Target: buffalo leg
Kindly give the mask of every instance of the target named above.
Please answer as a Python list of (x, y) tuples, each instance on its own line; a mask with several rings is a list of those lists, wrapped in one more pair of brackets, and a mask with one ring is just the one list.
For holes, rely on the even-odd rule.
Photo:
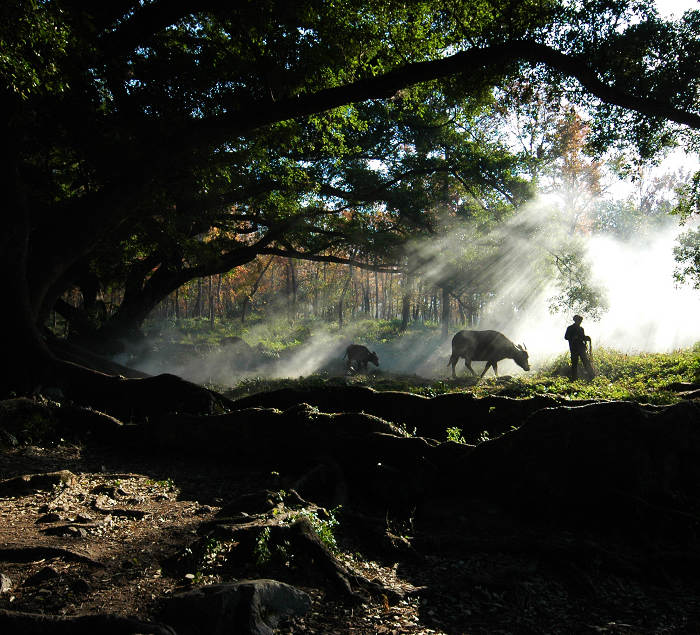
[(452, 369), (452, 374), (453, 378), (456, 378), (456, 373), (455, 369), (457, 362), (458, 364), (459, 356), (452, 354), (448, 363), (448, 367), (449, 366), (451, 365)]
[(468, 368), (471, 373), (475, 376), (476, 374), (471, 365), (471, 360), (465, 359), (465, 367)]

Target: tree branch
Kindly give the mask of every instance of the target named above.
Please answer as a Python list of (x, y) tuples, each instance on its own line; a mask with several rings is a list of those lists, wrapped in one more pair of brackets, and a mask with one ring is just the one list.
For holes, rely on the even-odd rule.
[(276, 122), (326, 111), (346, 104), (389, 97), (405, 87), (440, 78), (472, 72), (476, 69), (504, 67), (513, 63), (524, 61), (536, 64), (541, 63), (578, 80), (585, 89), (605, 102), (638, 112), (651, 117), (660, 117), (700, 130), (700, 115), (673, 106), (669, 103), (646, 97), (639, 97), (621, 88), (609, 85), (598, 78), (595, 70), (580, 59), (560, 52), (549, 46), (526, 40), (517, 40), (505, 44), (471, 49), (437, 60), (411, 63), (379, 76), (366, 78), (341, 86), (323, 89), (318, 92), (281, 99), (251, 102), (245, 107), (215, 118), (202, 119), (192, 123), (188, 136), (191, 143), (202, 142), (213, 143)]
[(394, 264), (374, 265), (349, 258), (331, 255), (321, 255), (302, 252), (294, 249), (282, 249), (275, 247), (265, 247), (258, 252), (261, 254), (266, 254), (302, 260), (321, 262), (330, 262), (334, 263), (352, 265), (360, 269), (372, 271), (391, 273), (400, 273), (398, 264)]

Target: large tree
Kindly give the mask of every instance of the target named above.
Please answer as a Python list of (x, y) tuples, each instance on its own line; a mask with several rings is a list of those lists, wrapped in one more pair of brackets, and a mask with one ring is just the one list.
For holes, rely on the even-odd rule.
[[(5, 230), (0, 238), (0, 256), (6, 279), (2, 331), (9, 335), (0, 385), (3, 394), (12, 388), (27, 390), (39, 383), (61, 383), (79, 397), (80, 388), (119, 390), (121, 385), (53, 357), (39, 332), (43, 319), (72, 276), (69, 271), (111, 235), (124, 235), (125, 224), (158, 221), (172, 210), (167, 192), (187, 193), (182, 183), (235, 153), (274, 144), (290, 121), (304, 119), (325, 134), (329, 146), (343, 146), (334, 134), (338, 117), (353, 116), (349, 105), (394, 98), (405, 88), (438, 79), (445, 94), (477, 95), (518, 75), (522, 65), (535, 68), (546, 82), (560, 82), (571, 98), (591, 107), (597, 117), (598, 144), (618, 143), (625, 132), (647, 155), (677, 134), (678, 127), (700, 129), (697, 91), (699, 12), (688, 13), (678, 24), (660, 22), (650, 3), (614, 1), (562, 5), (557, 2), (417, 2), (239, 2), (225, 9), (204, 0), (139, 2), (118, 0), (103, 3), (47, 1), (3, 5), (0, 32), (4, 149)], [(189, 218), (195, 226), (204, 212), (195, 204)], [(187, 220), (187, 200), (178, 203), (176, 214)], [(282, 214), (281, 231), (289, 231)]]
[[(121, 227), (124, 234), (117, 242), (113, 233), (70, 271), (83, 295), (81, 311), (58, 299), (56, 306), (83, 340), (104, 348), (119, 344), (113, 341), (135, 333), (153, 308), (181, 285), (197, 277), (225, 272), (263, 255), (342, 263), (375, 270), (396, 270), (401, 244), (420, 235), (432, 235), (445, 208), (444, 183), (455, 182), (457, 203), (448, 203), (461, 218), (497, 218), (523, 201), (530, 191), (527, 182), (519, 175), (521, 162), (502, 145), (479, 136), (479, 117), (467, 116), (464, 100), (448, 99), (432, 86), (428, 95), (425, 90), (389, 103), (372, 102), (359, 105), (334, 132), (346, 148), (326, 148), (327, 136), (307, 127), (287, 125), (288, 140), (279, 135), (263, 142), (274, 149), (235, 153), (227, 150), (225, 164), (180, 181), (180, 199), (171, 189), (162, 213)], [(125, 292), (117, 311), (106, 320), (95, 310), (97, 289), (117, 285)], [(493, 106), (489, 99), (479, 108), (470, 104), (469, 110), (480, 112)], [(412, 102), (418, 99), (431, 107), (417, 112)]]

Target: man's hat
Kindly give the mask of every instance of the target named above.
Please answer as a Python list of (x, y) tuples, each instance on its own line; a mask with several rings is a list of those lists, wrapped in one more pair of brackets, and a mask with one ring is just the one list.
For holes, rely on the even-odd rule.
[(573, 318), (574, 321), (582, 321), (583, 319), (583, 317), (582, 316), (577, 314), (578, 315), (574, 315)]

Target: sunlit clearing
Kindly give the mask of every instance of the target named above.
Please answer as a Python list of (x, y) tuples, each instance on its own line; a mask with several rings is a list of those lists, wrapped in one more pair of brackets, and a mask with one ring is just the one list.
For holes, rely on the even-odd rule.
[[(598, 320), (584, 319), (585, 332), (592, 337), (594, 346), (602, 346), (626, 352), (662, 352), (690, 346), (700, 339), (700, 293), (689, 286), (675, 286), (673, 278), (674, 263), (672, 250), (679, 228), (672, 227), (651, 238), (625, 242), (606, 236), (595, 236), (586, 239), (585, 246), (593, 277), (606, 293), (608, 308)], [(535, 300), (528, 303), (528, 308), (522, 313), (497, 313), (488, 320), (488, 326), (497, 328), (513, 338), (526, 342), (532, 360), (536, 361), (567, 350), (563, 338), (565, 328), (572, 320), (574, 310), (567, 313), (553, 314), (548, 310), (548, 298), (556, 294), (558, 290), (551, 284), (540, 292)], [(514, 271), (509, 271), (510, 281), (505, 288), (506, 295), (517, 289), (518, 281), (526, 279), (526, 274), (514, 275)], [(479, 327), (486, 328), (487, 324), (483, 323)]]
[[(628, 241), (591, 233), (584, 214), (566, 214), (558, 196), (538, 199), (523, 207), (514, 217), (487, 231), (462, 223), (453, 223), (441, 236), (411, 244), (407, 249), (407, 261), (415, 278), (435, 287), (450, 284), (453, 297), (460, 297), (462, 317), (453, 308), (447, 338), (442, 337), (440, 325), (409, 324), (408, 331), (399, 334), (397, 324), (387, 337), (372, 333), (373, 320), (348, 323), (341, 331), (334, 323), (324, 326), (319, 320), (290, 322), (281, 314), (245, 328), (243, 348), (216, 342), (196, 346), (164, 341), (160, 349), (134, 360), (121, 360), (149, 373), (170, 372), (197, 382), (229, 386), (251, 377), (296, 378), (319, 373), (334, 377), (389, 374), (439, 378), (451, 377), (451, 369), (447, 367), (453, 334), (462, 329), (499, 331), (515, 343), (527, 346), (531, 370), (536, 371), (569, 348), (563, 334), (576, 312), (584, 315), (583, 326), (592, 339), (594, 349), (603, 347), (624, 352), (664, 352), (691, 346), (700, 339), (700, 293), (689, 286), (677, 287), (674, 283), (673, 245), (682, 228), (670, 223), (650, 236), (637, 235)], [(343, 355), (348, 344), (364, 344), (379, 356), (379, 367), (370, 364), (367, 369), (347, 369)], [(498, 375), (526, 373), (509, 358), (498, 362)], [(456, 369), (460, 376), (469, 375), (461, 359)], [(485, 362), (473, 362), (473, 369), (480, 374)]]

